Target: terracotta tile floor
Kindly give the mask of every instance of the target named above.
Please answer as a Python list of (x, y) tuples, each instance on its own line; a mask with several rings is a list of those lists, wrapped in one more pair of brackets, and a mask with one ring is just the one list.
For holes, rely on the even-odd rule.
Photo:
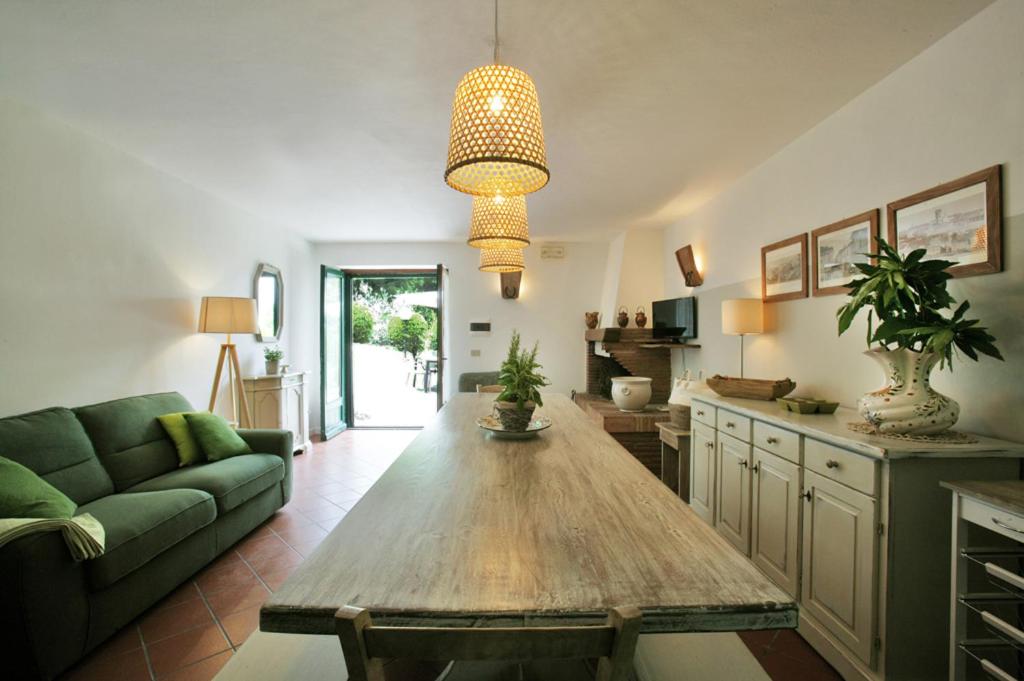
[[(95, 681), (113, 679), (120, 681), (209, 681), (258, 626), (259, 606), (323, 539), (418, 433), (410, 430), (349, 430), (295, 459), (293, 499), (284, 509), (121, 631), (62, 677), (66, 681)], [(750, 632), (741, 637), (774, 681), (840, 681), (838, 674), (794, 632)]]

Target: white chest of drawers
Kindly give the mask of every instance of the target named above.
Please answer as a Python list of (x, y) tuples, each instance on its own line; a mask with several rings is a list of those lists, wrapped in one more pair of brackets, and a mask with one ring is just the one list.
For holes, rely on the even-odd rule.
[(707, 390), (692, 393), (691, 508), (801, 604), (799, 632), (848, 680), (944, 679), (948, 675), (949, 494), (938, 486), (942, 479), (1015, 479), (1024, 445), (983, 438), (974, 444), (946, 445), (915, 443), (864, 435), (848, 430), (847, 423), (861, 420), (853, 410), (841, 409), (833, 415), (800, 415), (781, 411), (775, 403), (719, 397)]
[(309, 431), (308, 401), (307, 394), (308, 387), (307, 374), (303, 372), (291, 372), (286, 374), (248, 377), (242, 379), (251, 415), (252, 428), (289, 429), (293, 434), (293, 447), (296, 452), (307, 451), (311, 446)]

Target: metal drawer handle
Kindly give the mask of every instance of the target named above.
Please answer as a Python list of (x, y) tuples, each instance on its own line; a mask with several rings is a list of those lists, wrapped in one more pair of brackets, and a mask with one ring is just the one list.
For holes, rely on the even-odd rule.
[(776, 438), (772, 436), (767, 436), (766, 440), (768, 444), (778, 444), (779, 440)]
[(1012, 527), (1012, 526), (1002, 522), (995, 517), (990, 520), (997, 526), (1010, 531), (1021, 534), (1024, 534), (1024, 530), (1019, 529)]
[(826, 463), (826, 467), (830, 469), (833, 469), (841, 467), (840, 466), (839, 462), (835, 460), (828, 460)]
[(726, 422), (726, 427), (731, 429), (734, 428), (735, 428), (735, 423), (731, 422)]
[(705, 413), (703, 410), (697, 410), (696, 413), (698, 416), (702, 416), (706, 414)]
[(811, 490), (807, 490), (800, 496), (803, 496), (806, 501), (811, 501), (813, 496)]
[(749, 463), (745, 460), (740, 460), (739, 465), (744, 468), (748, 467)]
[(751, 468), (752, 472), (757, 473), (759, 472), (759, 464), (755, 463)]

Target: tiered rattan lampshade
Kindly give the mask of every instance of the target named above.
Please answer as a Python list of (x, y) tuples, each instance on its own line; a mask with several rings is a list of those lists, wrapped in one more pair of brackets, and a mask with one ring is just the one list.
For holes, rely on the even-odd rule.
[(474, 195), (493, 196), (500, 194), (507, 196), (528, 194), (542, 188), (549, 180), (539, 101), (534, 83), (524, 71), (504, 64), (492, 64), (477, 68), (467, 73), (458, 84), (452, 109), (451, 130), (445, 181), (456, 190)]
[(472, 213), (469, 237), (467, 243), (473, 247), (487, 249), (523, 249), (530, 244), (525, 196), (499, 196), (495, 197), (475, 196), (472, 201)]
[(504, 273), (521, 271), (525, 269), (523, 250), (518, 248), (513, 249), (481, 249), (480, 254), (480, 259), (479, 270), (485, 272), (491, 272)]

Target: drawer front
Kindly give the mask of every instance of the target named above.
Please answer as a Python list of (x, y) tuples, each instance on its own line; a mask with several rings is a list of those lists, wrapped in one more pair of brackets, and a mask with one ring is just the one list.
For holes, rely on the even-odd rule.
[(691, 419), (705, 424), (713, 428), (717, 427), (716, 418), (716, 407), (693, 399), (691, 409)]
[(877, 496), (877, 464), (874, 460), (835, 446), (807, 437), (804, 440), (804, 463), (805, 467), (833, 480), (870, 496)]
[(753, 438), (752, 443), (756, 447), (781, 457), (793, 463), (800, 464), (800, 436), (796, 433), (756, 420), (753, 423)]
[(746, 443), (751, 443), (751, 419), (749, 418), (724, 409), (718, 409), (718, 430), (723, 433), (727, 434), (740, 440)]
[(961, 497), (961, 515), (963, 519), (1019, 542), (1024, 542), (1024, 518), (995, 508), (972, 498)]

